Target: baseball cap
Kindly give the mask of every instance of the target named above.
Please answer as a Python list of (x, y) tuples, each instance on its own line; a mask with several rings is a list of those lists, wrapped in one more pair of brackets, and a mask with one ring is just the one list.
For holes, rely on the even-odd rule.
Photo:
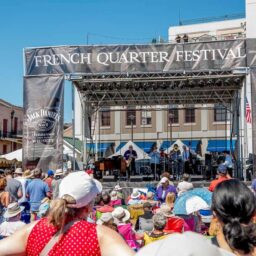
[(89, 204), (96, 196), (96, 195), (102, 191), (102, 186), (100, 182), (96, 180), (91, 177), (86, 173), (83, 171), (79, 171), (71, 173), (62, 180), (59, 187), (59, 197), (61, 198), (65, 195), (69, 195), (73, 197), (76, 201), (76, 204), (69, 205), (69, 207), (74, 208), (80, 208), (85, 206)]
[(161, 185), (162, 184), (166, 182), (169, 181), (168, 178), (164, 177), (160, 180)]
[(139, 256), (169, 256), (171, 252), (176, 252), (173, 254), (180, 256), (206, 256), (204, 255), (211, 256), (234, 256), (234, 254), (230, 253), (211, 244), (211, 242), (201, 235), (191, 232), (186, 232), (182, 234), (175, 233), (163, 239), (150, 244), (142, 248), (136, 255)]
[(227, 167), (223, 164), (222, 164), (218, 166), (218, 172), (224, 174), (228, 173), (227, 172)]
[(48, 170), (47, 175), (49, 176), (53, 176), (54, 174), (53, 170)]

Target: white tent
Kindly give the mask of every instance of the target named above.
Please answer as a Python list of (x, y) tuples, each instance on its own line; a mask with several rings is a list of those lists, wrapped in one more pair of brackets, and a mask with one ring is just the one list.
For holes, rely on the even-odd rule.
[(4, 155), (1, 155), (0, 158), (4, 158), (10, 161), (12, 160), (16, 160), (15, 159), (20, 162), (22, 161), (22, 149), (19, 149), (17, 150)]
[(128, 141), (125, 145), (114, 154), (109, 156), (108, 158), (112, 158), (112, 157), (121, 155), (123, 156), (125, 152), (129, 149), (129, 146), (133, 146), (133, 151), (134, 149), (137, 153), (137, 157), (138, 156), (136, 160), (137, 162), (137, 160), (150, 159), (149, 155), (146, 153), (134, 143), (132, 141)]
[[(6, 159), (10, 161), (15, 159), (20, 162), (22, 161), (22, 149), (19, 149), (17, 150), (4, 155), (1, 155), (0, 158), (2, 158)], [(63, 145), (63, 154), (66, 154), (72, 157), (73, 157), (73, 151), (70, 149), (65, 145)], [(77, 156), (77, 152), (76, 151), (75, 157)]]
[(165, 150), (165, 153), (169, 154), (171, 150), (173, 150), (175, 144), (177, 144), (181, 153), (183, 153), (183, 145), (185, 145), (182, 141), (178, 139), (179, 140), (175, 140), (177, 141), (173, 143), (169, 148)]

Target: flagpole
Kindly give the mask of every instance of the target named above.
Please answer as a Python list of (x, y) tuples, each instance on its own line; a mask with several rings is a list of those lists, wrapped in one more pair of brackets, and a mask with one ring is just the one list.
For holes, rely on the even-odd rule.
[(248, 102), (247, 98), (246, 81), (244, 83), (244, 116), (243, 120), (244, 124), (244, 155), (243, 163), (244, 169), (243, 167), (244, 173), (244, 179), (246, 182), (247, 178), (246, 173), (246, 167), (245, 169), (246, 163), (246, 158), (248, 158), (248, 142), (247, 121), (247, 112), (246, 110), (247, 100)]

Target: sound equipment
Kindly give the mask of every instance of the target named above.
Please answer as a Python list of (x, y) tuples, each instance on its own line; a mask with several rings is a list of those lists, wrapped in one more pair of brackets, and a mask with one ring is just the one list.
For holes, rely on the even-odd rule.
[(143, 180), (143, 176), (130, 176), (130, 182), (142, 182)]
[(191, 182), (196, 181), (202, 181), (204, 179), (203, 175), (191, 175), (190, 178)]
[(105, 182), (115, 182), (116, 181), (115, 176), (111, 175), (107, 176), (103, 176), (103, 177), (102, 181)]
[(150, 181), (154, 180), (154, 175), (144, 175), (143, 177), (143, 181)]
[(212, 155), (210, 154), (205, 154), (205, 165), (207, 166), (211, 165), (212, 161)]

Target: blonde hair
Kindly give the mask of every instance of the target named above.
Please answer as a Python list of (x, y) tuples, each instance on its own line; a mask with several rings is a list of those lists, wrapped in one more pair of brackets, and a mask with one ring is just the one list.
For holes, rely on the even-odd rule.
[(76, 204), (76, 201), (72, 196), (68, 195), (64, 195), (62, 198), (51, 201), (50, 207), (50, 211), (48, 217), (48, 219), (49, 223), (56, 227), (59, 230), (63, 230), (66, 223), (78, 216), (79, 216), (86, 206), (81, 208), (71, 208), (67, 206), (70, 204)]
[(172, 207), (174, 203), (176, 198), (175, 193), (171, 192), (169, 192), (166, 197), (166, 198), (165, 202), (167, 206)]

